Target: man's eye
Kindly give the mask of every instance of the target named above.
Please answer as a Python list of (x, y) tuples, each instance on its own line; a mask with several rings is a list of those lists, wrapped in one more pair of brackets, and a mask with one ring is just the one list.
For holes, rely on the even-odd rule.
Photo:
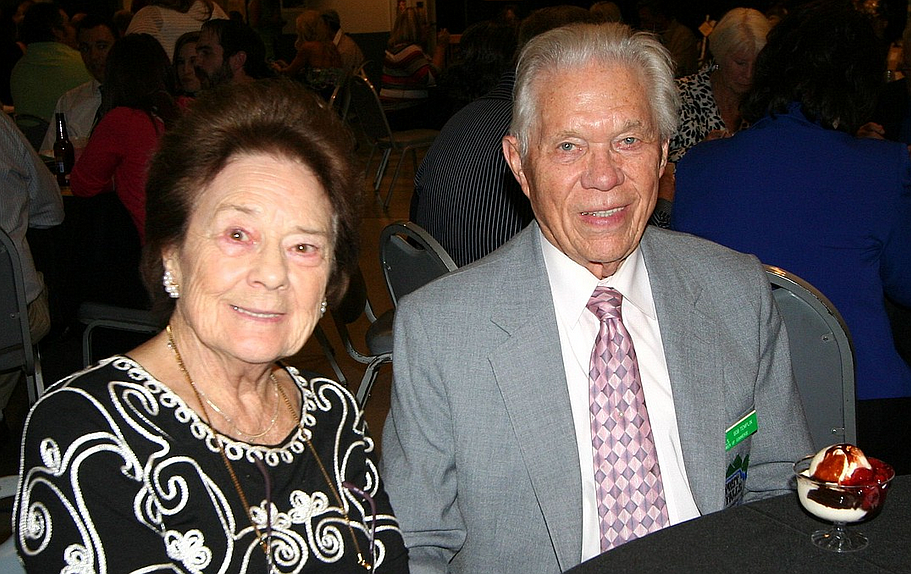
[(629, 136), (622, 139), (621, 142), (624, 146), (630, 146), (635, 144), (638, 140), (637, 138), (632, 136)]
[(568, 142), (561, 142), (563, 143), (559, 144), (559, 149), (562, 151), (572, 151), (576, 148), (575, 144)]

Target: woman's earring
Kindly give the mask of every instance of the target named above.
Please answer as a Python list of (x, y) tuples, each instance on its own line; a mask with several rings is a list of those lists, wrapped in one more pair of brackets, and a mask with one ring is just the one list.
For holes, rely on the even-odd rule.
[(323, 300), (320, 305), (320, 317), (324, 316), (327, 310), (327, 301)]
[(180, 297), (179, 289), (179, 285), (174, 281), (173, 273), (167, 269), (164, 273), (162, 280), (163, 285), (166, 292), (171, 298), (176, 299)]

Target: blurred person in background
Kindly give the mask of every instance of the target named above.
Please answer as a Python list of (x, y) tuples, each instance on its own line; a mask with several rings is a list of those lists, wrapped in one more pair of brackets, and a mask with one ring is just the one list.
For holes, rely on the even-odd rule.
[(435, 95), (436, 105), (447, 108), (443, 116), (447, 119), (464, 106), (487, 93), (494, 88), (502, 75), (512, 69), (517, 40), (515, 27), (497, 24), (491, 21), (483, 21), (470, 25), (463, 33), (460, 40), (457, 59), (446, 68), (441, 75)]
[(431, 54), (426, 53), (429, 24), (423, 20), (421, 13), (413, 7), (408, 7), (396, 17), (384, 56), (382, 77), (379, 95), (393, 129), (406, 129), (431, 126), (437, 123), (439, 115), (430, 102), (430, 89), (436, 86), (438, 78), (445, 65), (446, 52), (449, 42), (449, 32), (444, 29), (439, 30), (436, 43)]
[(674, 11), (678, 6), (670, 0), (638, 0), (637, 5), (640, 29), (657, 34), (661, 42), (670, 52), (675, 64), (675, 77), (684, 77), (696, 72), (698, 64), (698, 43), (695, 35), (692, 30), (677, 20)]
[(134, 33), (148, 33), (157, 39), (165, 50), (169, 59), (173, 59), (173, 50), (177, 39), (186, 32), (199, 31), (203, 23), (212, 19), (228, 19), (227, 13), (213, 0), (149, 0), (144, 7), (136, 11), (127, 29), (127, 34)]
[(343, 63), (338, 49), (332, 40), (333, 35), (319, 11), (310, 9), (302, 11), (295, 22), (298, 35), (295, 45), (297, 54), (290, 64), (282, 60), (274, 61), (271, 66), (277, 73), (294, 78), (328, 99), (342, 75)]
[(340, 17), (337, 11), (328, 7), (320, 12), (322, 18), (325, 22), (333, 36), (332, 42), (336, 45), (342, 61), (342, 66), (346, 73), (350, 74), (357, 70), (365, 61), (363, 53), (358, 45), (341, 27)]
[(757, 55), (765, 45), (767, 36), (772, 26), (766, 17), (759, 11), (747, 8), (734, 8), (724, 15), (708, 36), (708, 45), (713, 59), (699, 72), (676, 81), (681, 100), (680, 117), (677, 131), (670, 144), (669, 165), (662, 177), (658, 203), (651, 222), (662, 227), (669, 227), (674, 193), (674, 181), (676, 164), (690, 148), (704, 140), (730, 136), (746, 126), (739, 107), (752, 85), (753, 68)]
[[(91, 80), (68, 91), (56, 102), (55, 113), (61, 113), (65, 115), (68, 135), (70, 140), (79, 151), (84, 147), (98, 119), (102, 100), (102, 86), (104, 81), (107, 56), (117, 37), (113, 24), (107, 19), (97, 15), (88, 15), (77, 25), (77, 38), (79, 50), (86, 68), (92, 76)], [(57, 133), (55, 121), (50, 123), (41, 147), (42, 153), (52, 156)]]
[(196, 70), (204, 89), (232, 83), (238, 84), (272, 76), (272, 72), (265, 60), (265, 48), (260, 37), (247, 25), (233, 20), (210, 20), (203, 25), (196, 48), (197, 52)]
[[(55, 179), (10, 117), (4, 113), (0, 113), (0, 227), (11, 239), (20, 263), (23, 277), (31, 343), (36, 344), (49, 332), (51, 325), (47, 291), (42, 274), (36, 268), (27, 237), (28, 229), (46, 229), (59, 225), (64, 219), (63, 201)], [(0, 373), (0, 446), (10, 438), (10, 430), (3, 413), (17, 385), (24, 376), (20, 370), (10, 373)]]
[(178, 110), (174, 100), (175, 87), (173, 70), (166, 53), (156, 39), (147, 34), (129, 34), (115, 42), (107, 59), (105, 88), (102, 101), (102, 116), (71, 173), (70, 184), (73, 194), (78, 197), (89, 197), (113, 190), (130, 214), (141, 242), (144, 242), (145, 222), (145, 186), (147, 166), (166, 127), (177, 118)]
[(846, 2), (811, 2), (792, 12), (774, 28), (756, 61), (753, 87), (743, 104), (743, 117), (753, 125), (732, 137), (704, 142), (692, 148), (678, 164), (672, 228), (705, 237), (798, 275), (822, 292), (840, 312), (852, 336), (856, 366), (857, 426), (858, 445), (868, 454), (891, 463), (899, 474), (911, 472), (911, 368), (897, 353), (884, 304), (885, 296), (905, 306), (911, 305), (911, 162), (906, 145), (879, 139), (854, 137), (860, 127), (870, 119), (885, 75), (885, 54), (869, 20)]
[(200, 36), (200, 32), (189, 32), (179, 37), (175, 44), (173, 63), (177, 80), (177, 95), (184, 97), (195, 97), (201, 88), (201, 83), (196, 73), (197, 45)]
[(68, 16), (57, 3), (34, 3), (26, 10), (21, 29), (21, 39), (29, 48), (13, 68), (10, 80), (11, 95), (17, 114), (28, 114), (52, 123), (55, 106), (59, 98), (69, 90), (90, 81), (92, 78), (77, 49), (76, 31), (70, 23)]

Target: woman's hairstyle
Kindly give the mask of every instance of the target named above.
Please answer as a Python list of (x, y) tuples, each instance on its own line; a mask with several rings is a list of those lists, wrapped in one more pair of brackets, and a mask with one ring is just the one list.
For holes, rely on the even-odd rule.
[(66, 24), (66, 17), (62, 12), (61, 6), (55, 2), (43, 2), (30, 5), (26, 11), (19, 31), (20, 39), (23, 43), (28, 44), (39, 42), (47, 42), (55, 40), (54, 30), (64, 28)]
[(187, 114), (164, 134), (159, 150), (151, 162), (146, 185), (146, 242), (143, 253), (142, 270), (144, 280), (156, 310), (169, 315), (174, 302), (166, 296), (160, 283), (163, 273), (162, 253), (165, 249), (183, 245), (193, 210), (201, 193), (232, 159), (245, 154), (265, 154), (300, 163), (313, 171), (332, 207), (333, 256), (327, 294), (330, 303), (336, 302), (344, 295), (351, 272), (357, 265), (359, 216), (357, 199), (363, 188), (362, 174), (353, 157), (354, 138), (341, 120), (319, 97), (303, 86), (288, 80), (274, 79), (220, 87), (206, 93), (191, 105)]
[(738, 51), (745, 48), (755, 55), (765, 46), (768, 34), (772, 27), (765, 15), (755, 9), (745, 8), (734, 8), (726, 13), (713, 29), (708, 38), (710, 50), (716, 62), (726, 58)]
[(198, 43), (200, 36), (200, 31), (192, 31), (183, 34), (176, 40), (173, 52), (175, 63), (178, 55), (185, 45), (191, 43)]
[(532, 121), (538, 116), (537, 88), (552, 79), (551, 75), (568, 70), (576, 71), (593, 63), (623, 66), (639, 74), (650, 102), (653, 124), (661, 141), (667, 141), (674, 135), (678, 121), (679, 98), (673, 77), (673, 63), (669, 54), (653, 34), (642, 32), (633, 32), (628, 26), (617, 23), (600, 24), (574, 24), (549, 31), (530, 40), (519, 57), (514, 95), (514, 112), (510, 132), (518, 139), (520, 156), (525, 157), (529, 148), (529, 140)]
[(149, 34), (129, 34), (115, 41), (107, 56), (101, 109), (104, 114), (116, 107), (123, 106), (144, 111), (151, 117), (156, 116), (160, 118), (168, 125), (178, 116), (178, 109), (174, 101), (176, 81), (173, 67), (161, 44)]
[(512, 69), (517, 43), (516, 27), (488, 21), (477, 22), (466, 28), (461, 37), (459, 48), (458, 59), (446, 68), (438, 83), (440, 87), (452, 93), (453, 97), (465, 104), (483, 95), (495, 87), (502, 74)]
[(399, 14), (396, 19), (393, 26), (388, 43), (390, 47), (402, 44), (418, 44), (423, 46), (424, 39), (424, 23), (417, 9), (409, 7)]
[(768, 114), (786, 113), (790, 104), (796, 101), (806, 117), (826, 128), (853, 133), (870, 118), (876, 104), (878, 91), (884, 80), (886, 53), (877, 38), (872, 23), (848, 3), (829, 0), (813, 2), (802, 7), (785, 18), (769, 34), (768, 43), (758, 56), (754, 67), (753, 88), (744, 101), (743, 116), (747, 121), (754, 122)]
[(296, 21), (296, 28), (298, 35), (298, 42), (301, 43), (315, 41), (331, 41), (332, 37), (328, 26), (323, 19), (317, 10), (308, 9), (301, 12)]

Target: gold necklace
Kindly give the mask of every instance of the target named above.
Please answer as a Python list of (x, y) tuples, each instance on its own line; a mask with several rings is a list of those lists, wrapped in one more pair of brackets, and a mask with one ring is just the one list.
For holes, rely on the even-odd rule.
[(345, 520), (346, 525), (356, 550), (358, 563), (362, 567), (369, 571), (373, 571), (370, 563), (365, 560), (356, 537), (349, 517), (342, 502), (341, 497), (334, 483), (330, 477), (315, 448), (307, 437), (306, 432), (302, 424), (300, 414), (295, 411), (289, 398), (280, 385), (278, 388), (280, 394), (292, 417), (296, 419), (302, 438), (312, 454), (328, 486), (334, 497)]
[(274, 428), (277, 420), (279, 405), (278, 382), (273, 373), (270, 373), (270, 380), (273, 385), (273, 390), (275, 403), (270, 423), (263, 431), (254, 434), (248, 433), (240, 429), (231, 417), (215, 404), (207, 395), (203, 390), (194, 386), (194, 390), (204, 399), (206, 403), (228, 423), (239, 434), (251, 440), (257, 439), (263, 437)]
[(267, 538), (262, 534), (253, 517), (251, 507), (241, 487), (236, 474), (224, 450), (222, 443), (215, 428), (211, 423), (208, 411), (197, 387), (188, 372), (178, 348), (174, 341), (171, 327), (169, 323), (166, 327), (168, 338), (168, 344), (174, 353), (177, 364), (193, 391), (200, 405), (205, 422), (212, 429), (218, 451), (229, 474), (235, 489), (241, 501), (250, 522), (257, 536), (257, 540), (266, 557), (271, 571), (272, 568), (272, 560)]
[[(214, 431), (216, 446), (252, 526), (257, 536), (257, 540), (265, 555), (271, 571), (272, 565), (272, 560), (267, 537), (262, 534), (253, 517), (251, 507), (243, 491), (235, 471), (223, 448), (222, 442), (210, 421), (204, 400), (186, 368), (178, 348), (174, 341), (171, 327), (169, 323), (166, 327), (168, 338), (168, 344), (174, 353), (177, 364), (193, 391), (200, 405), (205, 422)], [(371, 564), (364, 559), (352, 527), (350, 519), (345, 509), (340, 496), (324, 465), (306, 434), (299, 415), (294, 409), (289, 398), (278, 383), (273, 373), (270, 373), (270, 377), (293, 418), (301, 433), (301, 437), (312, 454), (337, 503), (343, 516), (357, 553), (358, 564), (367, 570), (371, 570)], [(269, 522), (267, 513), (267, 523)]]

